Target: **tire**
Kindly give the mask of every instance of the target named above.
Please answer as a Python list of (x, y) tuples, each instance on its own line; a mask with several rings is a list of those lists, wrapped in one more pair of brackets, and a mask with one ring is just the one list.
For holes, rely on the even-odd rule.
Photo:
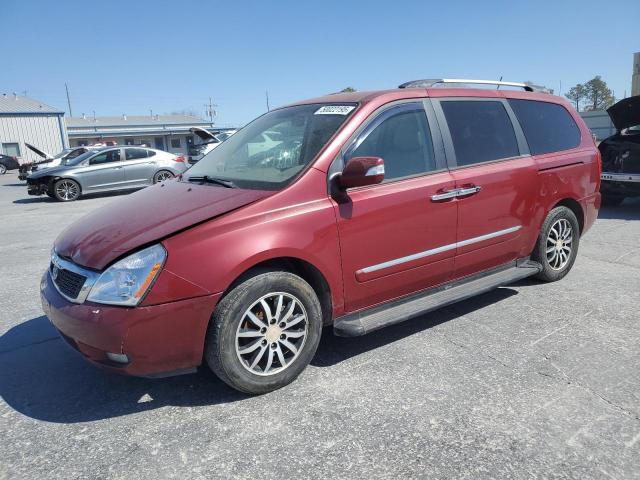
[(605, 206), (618, 206), (623, 202), (625, 197), (624, 196), (616, 195), (603, 195), (602, 198), (602, 205)]
[[(297, 378), (314, 356), (320, 339), (323, 321), (320, 303), (312, 287), (301, 278), (289, 272), (273, 271), (255, 275), (234, 288), (217, 305), (208, 329), (205, 344), (205, 360), (213, 372), (223, 381), (233, 388), (248, 394), (264, 394), (285, 386)], [(279, 319), (273, 324), (269, 323), (270, 315)], [(262, 306), (266, 303), (269, 311)], [(282, 297), (279, 309), (278, 303)]]
[(4, 164), (0, 164), (0, 175), (2, 175), (6, 174), (7, 170), (7, 168)]
[(568, 207), (560, 206), (551, 210), (544, 222), (535, 247), (530, 258), (542, 265), (544, 269), (534, 277), (546, 282), (558, 281), (568, 274), (574, 263), (578, 252), (580, 237), (580, 230), (578, 221), (574, 213)]
[(156, 172), (153, 178), (153, 183), (155, 184), (175, 177), (175, 175), (171, 172), (167, 170), (161, 170), (157, 172)]
[(61, 179), (54, 182), (53, 192), (54, 198), (62, 202), (68, 202), (77, 200), (80, 196), (81, 192), (81, 188), (79, 184), (75, 180), (69, 179)]

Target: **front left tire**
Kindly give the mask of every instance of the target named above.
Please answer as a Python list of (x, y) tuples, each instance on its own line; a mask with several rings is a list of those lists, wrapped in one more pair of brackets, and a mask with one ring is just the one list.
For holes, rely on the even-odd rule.
[(60, 179), (55, 182), (53, 188), (53, 194), (55, 198), (59, 201), (64, 202), (68, 202), (77, 200), (80, 196), (81, 192), (81, 188), (78, 182), (74, 180), (70, 179)]
[(319, 301), (313, 289), (305, 280), (289, 272), (271, 271), (251, 277), (231, 290), (217, 305), (207, 333), (205, 348), (205, 360), (213, 372), (223, 381), (237, 390), (251, 394), (264, 394), (285, 386), (295, 380), (313, 358), (320, 340), (322, 325), (322, 313)]
[(7, 167), (5, 165), (1, 164), (0, 164), (0, 175), (2, 175), (6, 174), (7, 170)]

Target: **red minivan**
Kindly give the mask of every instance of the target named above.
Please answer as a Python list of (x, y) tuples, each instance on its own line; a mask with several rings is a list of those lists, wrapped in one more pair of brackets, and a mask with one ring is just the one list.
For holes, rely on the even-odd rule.
[[(324, 325), (332, 325), (335, 335), (362, 335), (531, 275), (543, 281), (559, 281), (573, 266), (581, 237), (595, 221), (600, 204), (600, 156), (588, 129), (568, 101), (522, 84), (463, 80), (412, 81), (393, 90), (328, 95), (270, 111), (237, 132), (178, 179), (165, 182), (115, 201), (72, 224), (55, 241), (51, 262), (40, 283), (43, 309), (64, 338), (88, 360), (115, 371), (140, 376), (162, 376), (188, 372), (205, 363), (230, 386), (247, 393), (265, 393), (295, 380), (314, 356)], [(461, 84), (496, 84), (500, 89), (466, 88)]]

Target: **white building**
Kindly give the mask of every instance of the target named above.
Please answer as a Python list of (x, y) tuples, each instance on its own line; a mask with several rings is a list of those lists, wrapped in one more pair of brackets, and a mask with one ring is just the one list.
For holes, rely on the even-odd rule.
[(95, 117), (86, 115), (81, 117), (72, 117), (66, 118), (67, 133), (71, 146), (88, 145), (110, 141), (120, 145), (138, 145), (145, 144), (149, 147), (167, 151), (173, 153), (186, 155), (190, 146), (196, 143), (189, 129), (194, 127), (198, 127), (209, 130), (213, 128), (213, 124), (195, 116), (180, 115), (131, 116), (127, 115), (106, 117), (102, 116)]
[(52, 154), (58, 153), (67, 146), (67, 139), (64, 120), (64, 112), (33, 99), (15, 94), (1, 94), (0, 99), (0, 153), (20, 158), (23, 163), (42, 159), (25, 147), (25, 142), (33, 145)]

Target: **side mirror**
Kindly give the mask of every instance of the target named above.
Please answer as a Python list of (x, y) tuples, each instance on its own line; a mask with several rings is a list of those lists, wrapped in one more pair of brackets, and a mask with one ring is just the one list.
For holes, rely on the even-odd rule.
[(339, 186), (344, 189), (371, 185), (381, 183), (384, 178), (384, 160), (379, 157), (353, 157), (347, 163), (343, 171), (337, 179)]

